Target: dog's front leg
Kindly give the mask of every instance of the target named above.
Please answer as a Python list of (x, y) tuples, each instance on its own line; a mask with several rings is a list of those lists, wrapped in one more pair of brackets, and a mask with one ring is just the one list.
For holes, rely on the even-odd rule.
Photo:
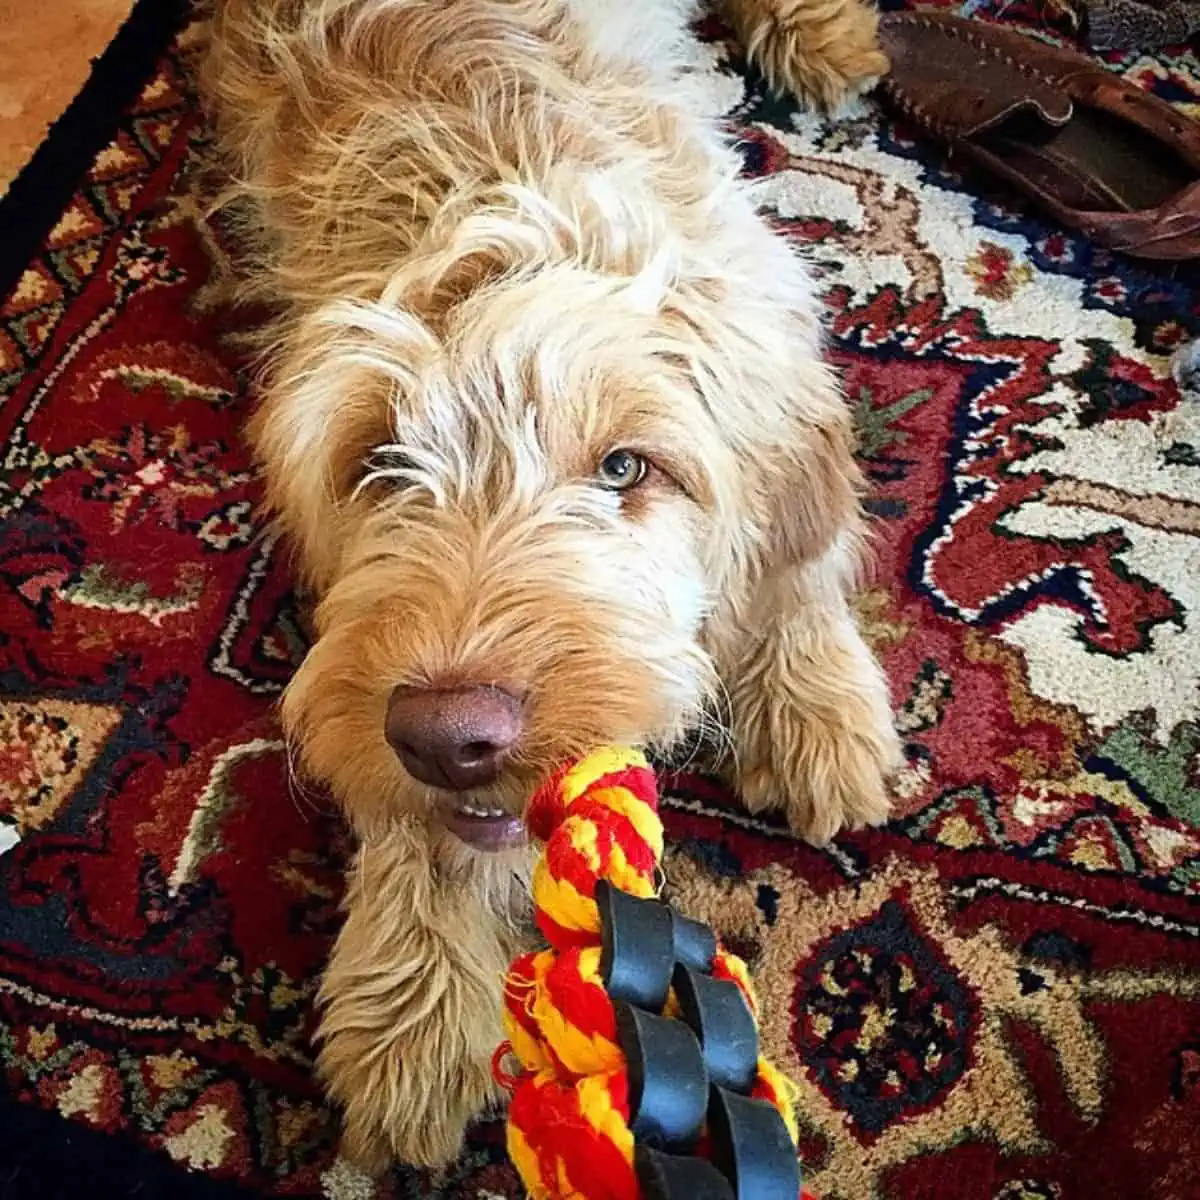
[(384, 836), (363, 843), (350, 873), (344, 926), (334, 948), (322, 986), (319, 1069), (330, 1093), (344, 1111), (343, 1154), (371, 1174), (380, 1174), (395, 1160), (432, 1167), (452, 1160), (460, 1150), (466, 1125), (497, 1097), (489, 1062), (502, 1035), (499, 1018), (502, 978), (514, 946), (507, 913), (497, 912), (482, 875), (496, 866), (480, 862), (476, 880), (469, 863), (459, 863), (451, 875), (440, 869), (424, 826), (400, 822)]
[(732, 636), (727, 625), (724, 639), (725, 684), (730, 699), (733, 751), (730, 761), (730, 781), (751, 811), (781, 807), (796, 833), (815, 844), (823, 844), (841, 830), (885, 821), (889, 806), (886, 778), (901, 762), (901, 747), (893, 725), (886, 678), (860, 633), (846, 597), (845, 584), (850, 572), (845, 545), (836, 542), (821, 559), (774, 574), (763, 582), (747, 623)]

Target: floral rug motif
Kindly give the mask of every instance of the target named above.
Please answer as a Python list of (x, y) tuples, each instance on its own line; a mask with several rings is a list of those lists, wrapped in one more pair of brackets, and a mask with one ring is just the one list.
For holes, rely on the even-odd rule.
[[(907, 754), (891, 825), (820, 852), (794, 842), (779, 825), (744, 815), (710, 780), (669, 779), (670, 883), (684, 909), (713, 922), (750, 962), (766, 1004), (765, 1047), (799, 1082), (807, 1184), (824, 1200), (1079, 1200), (1102, 1194), (1195, 1200), (1200, 1193), (1200, 409), (1170, 379), (1169, 354), (1200, 329), (1194, 272), (1137, 266), (1043, 222), (867, 103), (833, 123), (768, 98), (718, 24), (707, 21), (695, 73), (707, 103), (739, 126), (747, 172), (762, 177), (766, 209), (810, 259), (823, 284), (834, 355), (856, 413), (878, 535), (878, 570), (859, 601), (862, 621), (888, 669)], [(333, 1122), (312, 1080), (311, 1001), (336, 917), (346, 836), (331, 809), (292, 793), (273, 704), (305, 647), (282, 550), (255, 525), (256, 487), (238, 431), (251, 399), (205, 286), (230, 267), (189, 197), (184, 174), (204, 140), (188, 78), (201, 26), (176, 39), (0, 310), (0, 1092), (266, 1195), (490, 1200), (520, 1195), (496, 1123), (480, 1125), (460, 1163), (436, 1178), (403, 1168), (375, 1187), (335, 1159)], [(1111, 61), (1137, 83), (1200, 116), (1200, 62), (1185, 51)], [(1031, 24), (1034, 12), (1015, 4), (1005, 19)]]

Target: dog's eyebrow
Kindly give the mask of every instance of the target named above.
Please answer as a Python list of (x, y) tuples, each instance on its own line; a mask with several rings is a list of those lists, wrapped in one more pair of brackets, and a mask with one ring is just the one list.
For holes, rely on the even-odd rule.
[(440, 477), (443, 464), (437, 456), (416, 447), (397, 444), (384, 444), (373, 448), (364, 461), (364, 471), (354, 490), (355, 497), (374, 482), (389, 481), (426, 490), (437, 507), (444, 507), (447, 501), (446, 489)]
[(710, 507), (714, 502), (714, 495), (711, 481), (706, 473), (693, 461), (684, 456), (667, 451), (647, 450), (646, 456), (677, 484), (687, 497), (702, 507)]

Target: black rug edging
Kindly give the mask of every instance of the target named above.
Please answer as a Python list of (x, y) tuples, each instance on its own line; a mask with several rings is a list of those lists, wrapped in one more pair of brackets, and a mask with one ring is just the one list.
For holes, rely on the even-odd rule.
[(182, 1167), (165, 1153), (145, 1147), (128, 1134), (108, 1134), (52, 1112), (24, 1104), (0, 1093), (0, 1200), (78, 1200), (87, 1195), (101, 1198), (136, 1197), (140, 1200), (245, 1200), (260, 1194)]
[(134, 103), (175, 33), (182, 27), (190, 8), (189, 0), (139, 0), (104, 51), (93, 61), (89, 77), (0, 200), (0, 301), (6, 298), (42, 248), (46, 238), (71, 201), (95, 158), (114, 136), (121, 114)]

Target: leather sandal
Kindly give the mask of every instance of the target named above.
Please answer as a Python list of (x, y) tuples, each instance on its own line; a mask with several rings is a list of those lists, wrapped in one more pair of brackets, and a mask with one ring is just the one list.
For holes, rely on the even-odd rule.
[(1200, 124), (1079, 53), (1058, 49), (1012, 30), (935, 11), (887, 13), (880, 21), (881, 44), (891, 63), (891, 72), (879, 85), (882, 98), (920, 129), (1007, 182), (1062, 222), (1112, 249), (1146, 259), (1177, 261), (1200, 256)]

